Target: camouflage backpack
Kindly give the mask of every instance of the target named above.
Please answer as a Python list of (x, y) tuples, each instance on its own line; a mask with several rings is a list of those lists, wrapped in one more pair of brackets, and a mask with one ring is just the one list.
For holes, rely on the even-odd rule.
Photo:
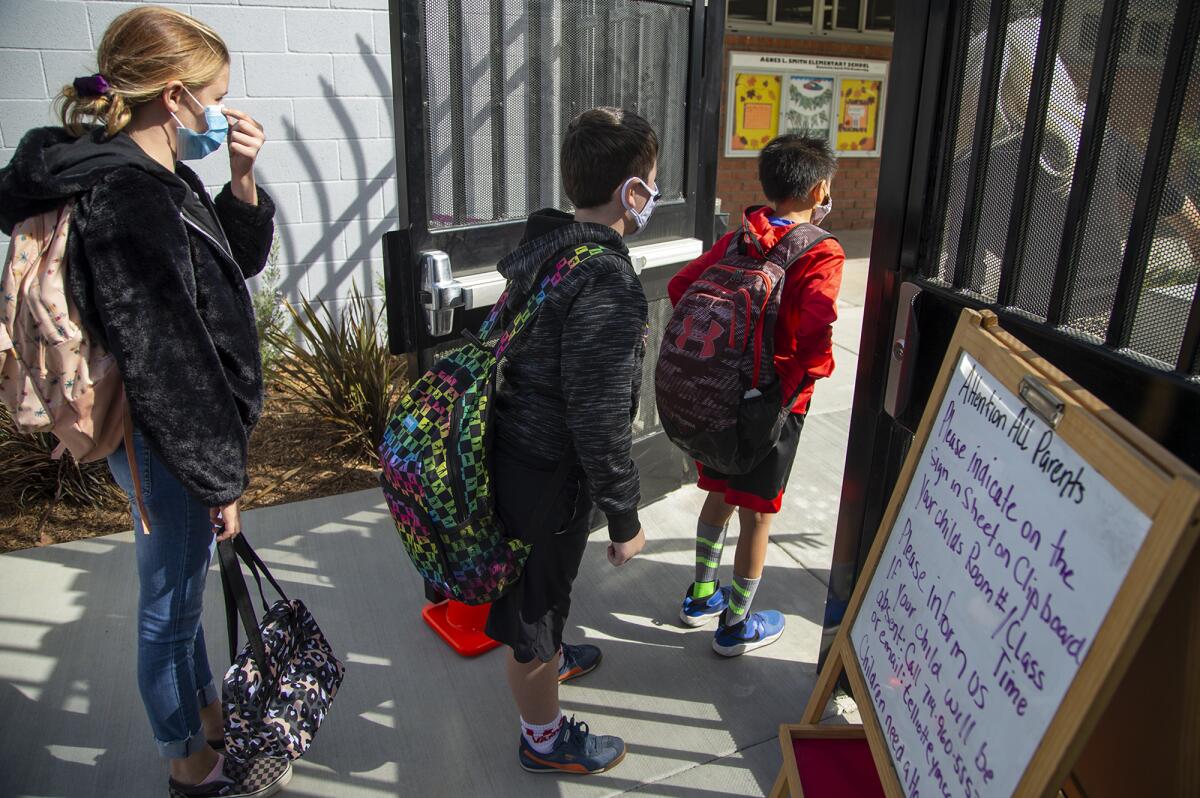
[(404, 397), (388, 425), (378, 450), (382, 467), (381, 486), (406, 551), (426, 583), (441, 595), (470, 605), (495, 601), (520, 576), (530, 549), (520, 540), (508, 537), (494, 510), (488, 466), (492, 401), (500, 359), (530, 321), (548, 295), (573, 268), (591, 258), (611, 251), (592, 244), (573, 248), (557, 261), (524, 307), (495, 342), (491, 340), (509, 293), (504, 292), (474, 338), (436, 363)]

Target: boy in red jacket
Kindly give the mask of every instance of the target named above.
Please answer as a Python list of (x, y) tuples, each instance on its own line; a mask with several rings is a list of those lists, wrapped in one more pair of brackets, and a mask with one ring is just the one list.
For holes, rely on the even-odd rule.
[[(748, 474), (729, 476), (700, 467), (699, 486), (709, 493), (698, 520), (695, 581), (684, 598), (680, 616), (683, 624), (694, 627), (721, 616), (712, 647), (720, 654), (731, 657), (771, 644), (784, 633), (783, 614), (772, 610), (751, 612), (751, 604), (762, 575), (772, 518), (779, 512), (815, 381), (833, 374), (832, 331), (845, 256), (837, 240), (829, 238), (816, 244), (787, 270), (775, 331), (774, 360), (785, 398), (798, 395), (775, 449)], [(838, 163), (825, 140), (786, 134), (771, 141), (760, 154), (759, 175), (764, 194), (774, 206), (748, 209), (745, 227), (767, 252), (798, 222), (820, 223), (831, 208), (830, 184)], [(720, 261), (738, 231), (733, 231), (671, 279), (668, 288), (672, 304), (677, 304), (689, 287), (710, 266)], [(716, 580), (728, 523), (736, 508), (739, 514), (741, 534), (736, 549), (732, 587), (722, 588)]]

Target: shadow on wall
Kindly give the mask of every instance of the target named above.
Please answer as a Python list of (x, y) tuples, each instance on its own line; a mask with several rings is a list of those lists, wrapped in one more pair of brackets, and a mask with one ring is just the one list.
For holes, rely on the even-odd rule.
[[(321, 162), (329, 156), (303, 137), (303, 121), (282, 118), (284, 137), (276, 146), (286, 146), (295, 159), (297, 174), (276, 179), (269, 151), (260, 169), (262, 182), (266, 188), (299, 180), (306, 196), (300, 225), (288, 218), (286, 205), (281, 203), (277, 224), (284, 269), (276, 290), (284, 297), (323, 300), (337, 312), (355, 286), (377, 306), (382, 305), (382, 236), (395, 225), (394, 198), (385, 194), (395, 183), (396, 165), (390, 119), (383, 129), (389, 132), (389, 138), (376, 138), (376, 130), (362, 131), (346, 99), (335, 95), (335, 87), (327, 75), (318, 78), (326, 108), (339, 130), (329, 137), (337, 140), (340, 159), (339, 181), (328, 181), (329, 164)], [(391, 79), (375, 58), (363, 57), (363, 64), (380, 97), (391, 98)], [(368, 146), (386, 143), (391, 153), (381, 169), (376, 166), (380, 160), (368, 152)], [(364, 53), (370, 52), (370, 45), (361, 38), (357, 39)]]

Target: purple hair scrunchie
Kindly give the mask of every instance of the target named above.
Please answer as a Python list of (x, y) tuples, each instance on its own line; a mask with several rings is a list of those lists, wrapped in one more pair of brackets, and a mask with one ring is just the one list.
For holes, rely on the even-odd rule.
[(110, 89), (110, 85), (107, 80), (103, 75), (97, 73), (90, 76), (76, 78), (73, 83), (76, 94), (82, 97), (96, 97), (103, 96), (108, 93)]

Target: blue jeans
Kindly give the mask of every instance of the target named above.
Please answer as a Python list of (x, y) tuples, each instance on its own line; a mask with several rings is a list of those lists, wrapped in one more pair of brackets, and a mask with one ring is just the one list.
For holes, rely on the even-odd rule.
[(139, 432), (134, 431), (133, 439), (145, 507), (152, 533), (142, 534), (138, 505), (133, 499), (134, 486), (124, 445), (108, 458), (108, 465), (119, 486), (131, 497), (139, 587), (138, 622), (138, 685), (162, 757), (183, 759), (207, 744), (198, 711), (217, 698), (200, 622), (205, 582), (215, 544), (208, 508), (191, 496), (152, 453)]

